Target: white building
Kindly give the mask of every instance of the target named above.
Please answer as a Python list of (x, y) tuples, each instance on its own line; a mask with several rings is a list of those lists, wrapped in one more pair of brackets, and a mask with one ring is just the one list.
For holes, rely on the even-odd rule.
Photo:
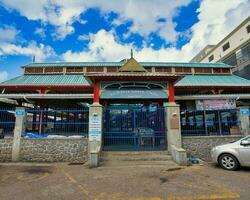
[(198, 62), (205, 63), (212, 62), (210, 63), (218, 62), (222, 62), (229, 65), (234, 66), (233, 71), (236, 74), (246, 78), (250, 79), (250, 15), (237, 27), (216, 45), (208, 45), (195, 56), (190, 62)]

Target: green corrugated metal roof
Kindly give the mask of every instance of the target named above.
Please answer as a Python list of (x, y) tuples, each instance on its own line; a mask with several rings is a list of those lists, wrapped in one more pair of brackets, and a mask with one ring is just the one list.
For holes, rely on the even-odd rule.
[(175, 84), (175, 86), (185, 86), (209, 86), (240, 86), (238, 87), (245, 86), (250, 86), (250, 80), (245, 79), (238, 76), (232, 75), (188, 75), (184, 77)]
[(48, 86), (55, 85), (67, 85), (74, 86), (72, 85), (88, 86), (89, 84), (83, 75), (61, 75), (56, 74), (52, 75), (25, 75), (19, 76), (15, 78), (8, 80), (4, 82), (0, 83), (0, 85), (8, 85), (13, 86), (28, 85), (28, 86), (35, 85), (33, 86), (42, 85)]
[[(125, 62), (52, 62), (50, 63), (31, 63), (27, 65), (23, 66), (24, 67), (87, 67), (100, 66), (111, 67), (115, 66), (119, 67), (123, 65), (124, 65)], [(232, 67), (223, 63), (199, 63), (181, 62), (138, 62), (144, 67), (197, 67), (220, 68), (232, 68)]]

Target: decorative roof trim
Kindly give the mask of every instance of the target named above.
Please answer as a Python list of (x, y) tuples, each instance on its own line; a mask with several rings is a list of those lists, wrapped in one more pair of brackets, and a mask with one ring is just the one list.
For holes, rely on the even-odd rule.
[[(32, 63), (22, 66), (23, 68), (30, 67), (120, 67), (124, 65), (124, 62), (49, 62), (45, 63)], [(181, 62), (137, 62), (141, 65), (146, 68), (149, 67), (184, 67), (191, 68), (189, 67), (200, 68), (226, 68), (232, 68), (232, 66), (227, 65), (223, 63), (199, 63)]]

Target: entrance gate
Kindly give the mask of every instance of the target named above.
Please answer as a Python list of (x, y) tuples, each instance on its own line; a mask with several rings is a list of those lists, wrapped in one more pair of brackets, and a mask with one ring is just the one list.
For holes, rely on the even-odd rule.
[(103, 138), (104, 146), (103, 150), (163, 150), (167, 148), (166, 134), (165, 115), (165, 111), (163, 107), (152, 107), (146, 106), (140, 107), (118, 106), (114, 107), (113, 106), (109, 107), (104, 107), (104, 136)]

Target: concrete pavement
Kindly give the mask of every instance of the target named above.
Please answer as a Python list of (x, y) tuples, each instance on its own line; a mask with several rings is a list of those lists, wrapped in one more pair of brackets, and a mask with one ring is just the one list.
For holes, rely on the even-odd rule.
[(249, 187), (250, 183), (250, 169), (248, 168), (237, 171), (226, 171), (212, 164), (207, 163), (203, 166), (198, 165), (189, 167), (179, 167), (173, 164), (169, 161), (161, 161), (152, 163), (145, 161), (125, 162), (110, 162), (98, 168), (90, 169), (86, 166), (82, 165), (52, 164), (0, 164), (0, 199), (5, 200), (26, 199), (24, 200), (43, 199), (71, 199), (116, 200), (152, 200), (175, 199), (183, 200), (188, 199), (249, 199), (250, 193)]

